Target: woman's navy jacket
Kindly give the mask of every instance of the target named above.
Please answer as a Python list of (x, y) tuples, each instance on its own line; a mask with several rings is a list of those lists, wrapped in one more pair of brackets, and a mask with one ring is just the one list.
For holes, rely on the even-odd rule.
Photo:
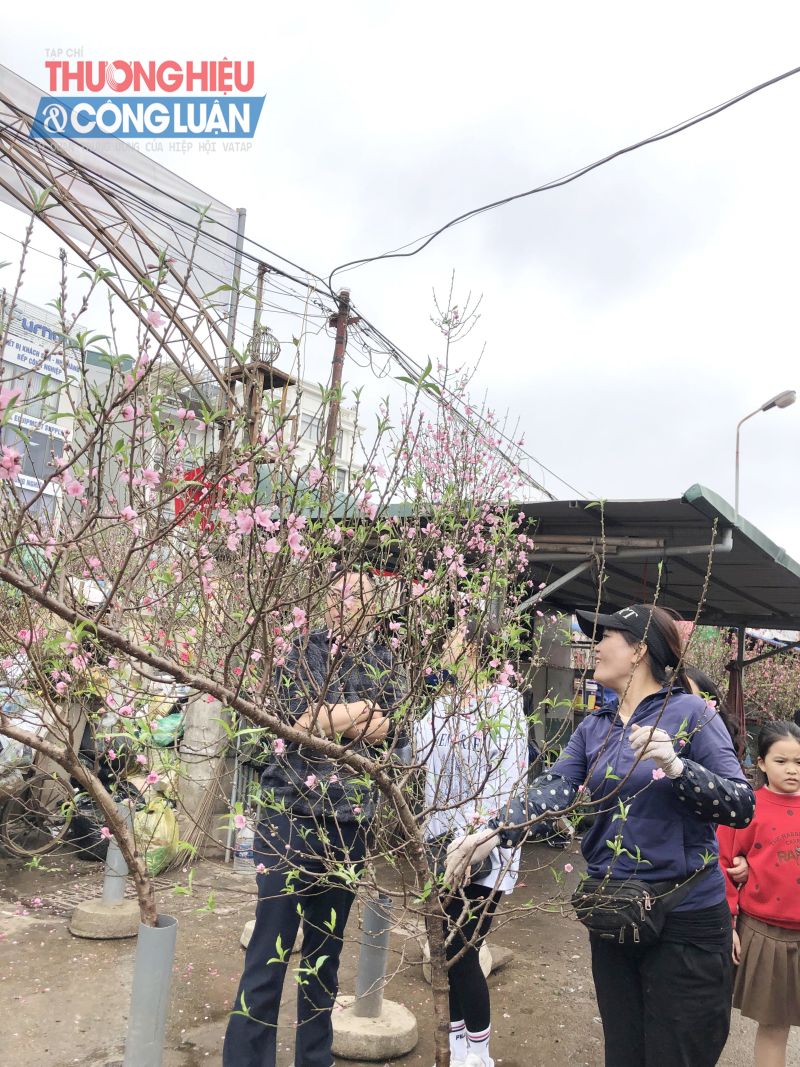
[[(531, 783), (526, 799), (515, 800), (497, 820), (503, 845), (515, 844), (527, 833), (539, 837), (546, 824), (538, 823), (529, 831), (522, 825), (541, 815), (568, 809), (582, 787), (589, 789), (596, 817), (581, 842), (590, 877), (634, 877), (647, 881), (683, 880), (719, 856), (715, 828), (720, 824), (740, 828), (749, 824), (754, 812), (754, 795), (742, 772), (728, 732), (717, 710), (698, 697), (674, 686), (643, 699), (628, 723), (623, 725), (614, 705), (601, 708), (582, 721), (554, 766)], [(637, 760), (630, 743), (630, 728), (632, 724), (661, 728), (669, 733), (685, 766), (678, 779), (669, 779), (649, 760)], [(724, 873), (718, 869), (700, 880), (676, 909), (682, 911), (711, 907), (725, 899)]]

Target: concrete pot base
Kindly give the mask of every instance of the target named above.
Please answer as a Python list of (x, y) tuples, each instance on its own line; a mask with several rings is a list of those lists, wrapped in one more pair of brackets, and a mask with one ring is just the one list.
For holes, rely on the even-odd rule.
[(342, 1059), (372, 1062), (383, 1062), (406, 1055), (416, 1046), (418, 1039), (417, 1021), (412, 1012), (402, 1004), (384, 999), (381, 1012), (377, 1018), (364, 1017), (353, 1014), (352, 1006), (356, 998), (352, 996), (342, 996), (337, 999), (332, 1018), (333, 1026), (333, 1053)]

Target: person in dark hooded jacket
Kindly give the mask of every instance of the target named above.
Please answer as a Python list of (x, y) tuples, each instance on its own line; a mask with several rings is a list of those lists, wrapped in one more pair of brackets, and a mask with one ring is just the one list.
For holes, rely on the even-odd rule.
[[(254, 839), (258, 889), (255, 927), (247, 950), (244, 970), (226, 1032), (223, 1051), (223, 1067), (276, 1067), (278, 1015), (287, 965), (302, 920), (303, 932), (297, 999), (295, 1067), (333, 1067), (331, 1013), (338, 989), (338, 970), (344, 932), (354, 897), (352, 874), (362, 869), (376, 800), (375, 788), (364, 783), (363, 777), (340, 762), (321, 756), (305, 745), (277, 740), (261, 779), (266, 812)], [(399, 701), (399, 687), (389, 651), (367, 634), (375, 590), (369, 575), (355, 571), (340, 575), (329, 587), (326, 604), (326, 627), (295, 641), (275, 681), (280, 711), (287, 721), (321, 737), (337, 738), (361, 754), (372, 754), (391, 737), (391, 716)], [(337, 874), (339, 866), (348, 873), (345, 879)]]

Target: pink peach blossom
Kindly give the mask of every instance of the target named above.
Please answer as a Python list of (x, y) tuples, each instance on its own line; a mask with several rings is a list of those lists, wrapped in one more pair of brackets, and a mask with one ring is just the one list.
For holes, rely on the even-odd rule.
[(154, 468), (144, 468), (141, 472), (141, 482), (146, 485), (153, 488), (157, 487), (161, 481), (159, 473)]
[(0, 458), (0, 480), (14, 480), (22, 471), (22, 459), (20, 453), (10, 446), (3, 446)]
[(10, 389), (0, 388), (0, 413), (4, 412), (8, 406), (22, 394), (22, 388), (14, 388)]

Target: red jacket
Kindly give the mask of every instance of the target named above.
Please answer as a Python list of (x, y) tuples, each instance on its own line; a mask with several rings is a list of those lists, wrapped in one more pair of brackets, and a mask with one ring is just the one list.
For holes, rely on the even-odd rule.
[(775, 793), (765, 787), (756, 791), (755, 816), (745, 829), (733, 829), (724, 825), (718, 828), (721, 867), (727, 869), (736, 855), (744, 855), (750, 866), (747, 880), (739, 890), (726, 874), (726, 890), (728, 903), (734, 918), (739, 910), (766, 923), (790, 929), (800, 929), (800, 794), (789, 795)]

